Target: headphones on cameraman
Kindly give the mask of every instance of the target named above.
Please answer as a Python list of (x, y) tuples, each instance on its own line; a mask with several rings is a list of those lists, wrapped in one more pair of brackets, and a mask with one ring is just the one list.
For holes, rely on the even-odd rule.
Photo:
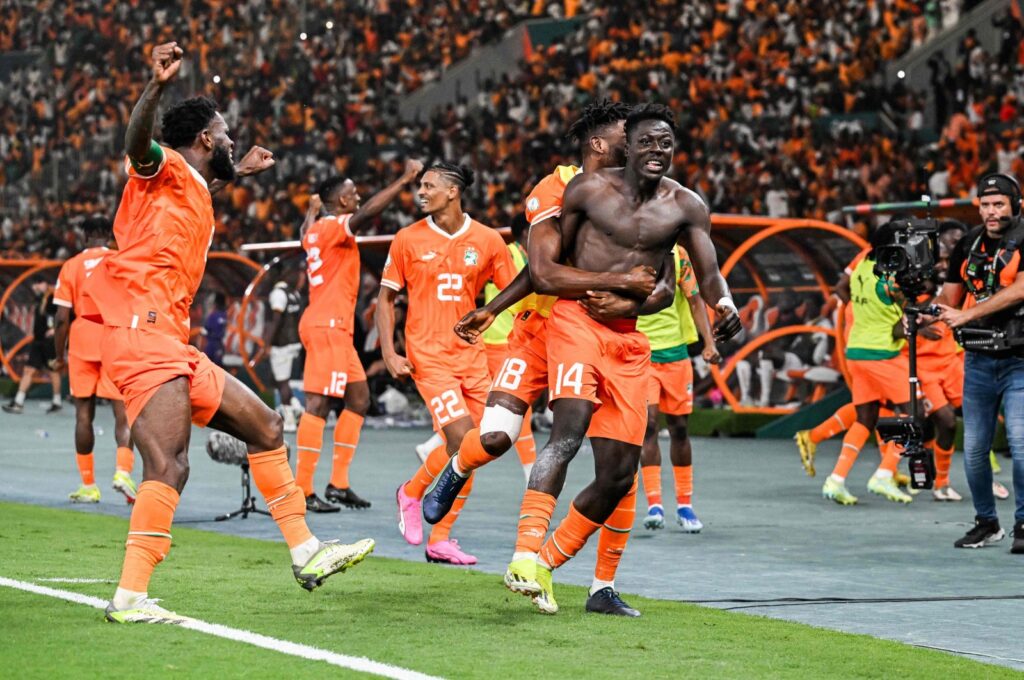
[[(1016, 217), (1021, 214), (1022, 204), (1022, 192), (1020, 184), (1017, 179), (1010, 175), (1002, 173), (992, 173), (982, 177), (979, 181), (977, 194), (979, 199), (986, 194), (998, 193), (1008, 195), (1010, 198), (1012, 215)], [(1012, 187), (1010, 193), (1003, 190)]]

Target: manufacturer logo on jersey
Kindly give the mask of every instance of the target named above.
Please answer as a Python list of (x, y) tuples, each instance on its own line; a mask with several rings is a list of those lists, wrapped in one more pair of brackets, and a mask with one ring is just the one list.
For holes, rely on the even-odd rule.
[(537, 211), (540, 205), (539, 199), (535, 197), (531, 197), (527, 203), (527, 209), (532, 212)]
[(464, 261), (467, 266), (475, 266), (478, 264), (479, 256), (478, 252), (474, 248), (470, 247), (465, 250), (464, 256)]
[(434, 259), (438, 256), (438, 253), (432, 250), (431, 250), (421, 255), (421, 260), (428, 262)]

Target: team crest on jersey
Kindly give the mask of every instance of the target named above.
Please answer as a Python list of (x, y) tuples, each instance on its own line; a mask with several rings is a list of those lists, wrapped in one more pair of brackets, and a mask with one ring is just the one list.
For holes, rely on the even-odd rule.
[(428, 262), (434, 259), (438, 256), (438, 253), (432, 250), (431, 250), (421, 255), (421, 260)]
[(469, 247), (465, 250), (464, 257), (464, 261), (467, 266), (476, 266), (478, 263), (479, 255), (475, 248)]
[(527, 203), (527, 209), (532, 212), (537, 211), (540, 205), (539, 203), (539, 199), (535, 197), (531, 197)]
[(317, 242), (318, 234), (316, 233), (311, 233), (307, 236), (309, 244), (314, 244)]

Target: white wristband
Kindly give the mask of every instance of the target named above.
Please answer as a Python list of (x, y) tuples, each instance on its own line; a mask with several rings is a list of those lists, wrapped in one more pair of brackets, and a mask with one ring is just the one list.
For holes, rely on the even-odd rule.
[(718, 302), (716, 306), (719, 307), (723, 306), (727, 307), (733, 311), (734, 313), (738, 313), (738, 310), (732, 298), (727, 296), (723, 296)]

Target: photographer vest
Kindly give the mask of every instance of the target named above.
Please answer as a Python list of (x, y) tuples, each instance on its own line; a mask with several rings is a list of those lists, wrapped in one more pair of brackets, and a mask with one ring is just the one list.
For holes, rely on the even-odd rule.
[(964, 309), (971, 307), (1013, 283), (1018, 273), (1020, 264), (1020, 253), (1019, 248), (1024, 238), (1024, 221), (1016, 218), (1014, 226), (1003, 236), (994, 252), (987, 252), (984, 226), (981, 228), (960, 268), (960, 274), (965, 286), (967, 294)]
[(875, 260), (865, 257), (856, 267), (850, 276), (851, 301), (853, 323), (848, 335), (845, 357), (852, 360), (885, 360), (897, 356), (905, 343), (905, 339), (893, 337), (893, 329), (902, 317), (902, 308), (896, 301), (887, 281), (875, 274)]

